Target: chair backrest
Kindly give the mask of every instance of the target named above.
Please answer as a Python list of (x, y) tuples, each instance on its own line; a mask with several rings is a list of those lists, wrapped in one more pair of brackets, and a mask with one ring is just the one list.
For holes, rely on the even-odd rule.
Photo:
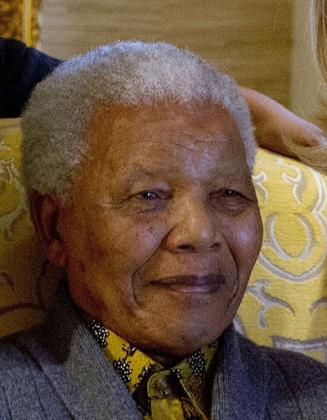
[(246, 294), (236, 319), (246, 335), (260, 344), (302, 352), (327, 363), (327, 177), (296, 161), (262, 150), (258, 152), (254, 174), (254, 181), (259, 201), (264, 227), (264, 239), (262, 249), (252, 274)]
[[(327, 177), (296, 161), (259, 149), (253, 177), (261, 209), (265, 232), (262, 250), (252, 274), (244, 300), (235, 319), (235, 323), (238, 329), (257, 343), (306, 353), (327, 363)], [(6, 335), (20, 330), (42, 321), (45, 309), (51, 299), (59, 274), (47, 263), (36, 237), (25, 203), (19, 175), (21, 134), (18, 120), (1, 120), (0, 125), (0, 335)]]
[(24, 192), (20, 180), (20, 155), (21, 133), (18, 119), (1, 119), (0, 124), (0, 336), (7, 335), (29, 327), (34, 324), (40, 322), (44, 319), (44, 312), (51, 299), (58, 275), (57, 271), (47, 263), (31, 222), (25, 200)]

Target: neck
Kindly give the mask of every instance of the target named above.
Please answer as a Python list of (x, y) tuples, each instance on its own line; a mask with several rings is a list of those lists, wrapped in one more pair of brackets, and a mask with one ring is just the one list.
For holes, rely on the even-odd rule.
[(169, 356), (157, 353), (158, 352), (153, 351), (141, 350), (145, 353), (152, 359), (157, 362), (162, 366), (166, 368), (170, 368), (174, 366), (180, 362), (183, 358), (184, 357), (177, 357)]

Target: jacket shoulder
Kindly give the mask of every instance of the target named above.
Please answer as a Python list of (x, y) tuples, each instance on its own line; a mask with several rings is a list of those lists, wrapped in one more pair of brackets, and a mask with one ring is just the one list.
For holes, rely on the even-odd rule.
[(263, 359), (267, 368), (276, 374), (280, 373), (281, 377), (286, 377), (291, 376), (302, 381), (308, 379), (307, 376), (312, 379), (313, 371), (318, 381), (320, 379), (327, 381), (326, 373), (327, 375), (327, 365), (324, 364), (310, 357), (300, 353), (287, 350), (272, 348), (255, 344), (255, 343), (238, 333), (238, 338), (241, 351), (249, 357)]
[(0, 340), (0, 380), (1, 386), (13, 378), (15, 376), (20, 376), (25, 369), (29, 369), (28, 361), (24, 351), (17, 342), (18, 335), (12, 335), (14, 336), (7, 337)]
[(31, 367), (29, 363), (28, 357), (21, 348), (20, 349), (16, 342), (16, 336), (11, 337), (0, 340), (0, 418), (9, 419), (14, 417), (15, 413), (18, 414), (21, 408), (28, 412), (28, 407), (32, 405), (32, 400), (36, 406), (38, 403), (33, 382), (33, 376)]
[(5, 420), (15, 418), (21, 418), (22, 413), (26, 413), (26, 418), (41, 419), (69, 418), (64, 407), (37, 361), (21, 343), (25, 333), (20, 333), (13, 336), (0, 340), (0, 418)]
[[(240, 349), (246, 359), (263, 363), (263, 366), (267, 380), (265, 385), (268, 404), (267, 404), (270, 418), (287, 419), (293, 418), (325, 420), (327, 409), (327, 366), (305, 355), (290, 351), (259, 346), (242, 336), (239, 336), (239, 341)], [(298, 417), (294, 417), (294, 410), (299, 413)]]

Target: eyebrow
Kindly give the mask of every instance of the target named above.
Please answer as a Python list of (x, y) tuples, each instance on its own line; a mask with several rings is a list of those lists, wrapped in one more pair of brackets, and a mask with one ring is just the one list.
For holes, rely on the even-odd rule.
[(132, 173), (124, 179), (126, 179), (126, 181), (130, 182), (138, 180), (141, 176), (143, 176), (154, 179), (154, 177), (155, 179), (158, 175), (154, 173), (149, 169), (143, 167), (139, 165), (138, 165), (134, 167)]
[[(151, 169), (146, 168), (140, 165), (136, 165), (133, 169), (132, 173), (127, 176), (124, 180), (128, 184), (130, 184), (138, 181), (145, 177), (152, 180), (157, 179), (163, 174), (159, 172), (157, 173), (152, 172)], [(243, 179), (244, 175), (240, 175), (238, 168), (232, 168), (228, 167), (228, 171), (226, 170), (221, 170), (217, 167), (215, 175), (218, 179), (224, 176), (228, 178), (238, 180)]]

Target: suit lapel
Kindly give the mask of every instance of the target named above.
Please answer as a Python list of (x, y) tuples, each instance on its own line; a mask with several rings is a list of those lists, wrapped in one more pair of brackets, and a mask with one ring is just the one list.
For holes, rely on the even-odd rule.
[(21, 339), (21, 344), (28, 350), (45, 374), (74, 419), (82, 420), (91, 418), (97, 420), (113, 419), (117, 420), (136, 419), (142, 418), (133, 399), (120, 379), (97, 345), (78, 315), (78, 310), (73, 307), (64, 290), (60, 289), (59, 298), (47, 323), (39, 328), (31, 339), (30, 334)]

